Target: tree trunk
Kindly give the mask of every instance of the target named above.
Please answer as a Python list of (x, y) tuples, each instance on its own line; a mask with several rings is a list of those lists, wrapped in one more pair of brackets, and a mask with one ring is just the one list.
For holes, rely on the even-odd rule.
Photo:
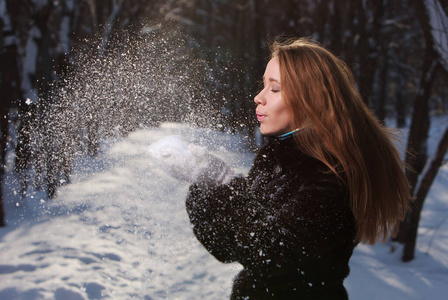
[[(249, 63), (253, 67), (251, 75), (253, 75), (248, 79), (255, 82), (261, 78), (264, 70), (264, 58), (267, 57), (267, 53), (263, 53), (262, 45), (262, 41), (264, 38), (266, 33), (263, 26), (262, 18), (264, 15), (264, 11), (263, 2), (252, 0), (250, 2), (251, 24), (253, 27), (253, 33), (251, 36), (251, 41), (250, 45), (252, 48), (250, 51), (250, 58)], [(259, 125), (254, 116), (253, 102), (252, 100), (258, 91), (256, 86), (252, 85), (249, 93), (251, 98), (245, 101), (249, 107), (247, 108), (245, 124), (247, 124), (248, 128), (249, 145), (250, 149), (256, 149), (257, 146), (255, 142), (255, 129)]]
[(103, 33), (102, 44), (100, 50), (100, 56), (103, 56), (104, 52), (107, 48), (110, 37), (112, 34), (114, 25), (119, 14), (123, 4), (123, 0), (112, 0), (112, 5), (111, 10), (106, 23), (105, 26)]
[(340, 55), (342, 51), (343, 34), (342, 29), (342, 20), (343, 16), (342, 11), (341, 4), (346, 5), (346, 3), (342, 3), (337, 1), (333, 1), (333, 11), (330, 19), (331, 21), (331, 25), (330, 48), (335, 55)]
[(408, 140), (407, 153), (405, 161), (410, 166), (412, 171), (407, 171), (407, 176), (412, 188), (414, 188), (419, 174), (422, 170), (425, 164), (427, 156), (426, 150), (429, 127), (429, 103), (430, 95), (438, 63), (436, 59), (438, 56), (433, 47), (433, 42), (429, 25), (428, 18), (423, 1), (419, 0), (414, 2), (414, 7), (421, 24), (425, 41), (425, 54), (423, 63), (421, 76), (415, 99), (411, 125)]
[(402, 261), (407, 262), (413, 259), (415, 250), (418, 229), (420, 217), (424, 202), (429, 191), (433, 181), (436, 176), (440, 166), (443, 162), (444, 156), (448, 148), (448, 127), (447, 125), (445, 131), (439, 143), (436, 153), (432, 159), (428, 161), (426, 169), (421, 175), (422, 178), (415, 188), (415, 199), (413, 202), (413, 209), (410, 215), (409, 220), (410, 224), (407, 233), (406, 240), (404, 245)]
[[(433, 59), (434, 55), (432, 48), (427, 48), (426, 51), (420, 83), (414, 103), (412, 119), (408, 139), (407, 149), (405, 157), (405, 164), (410, 167), (406, 171), (406, 175), (413, 192), (419, 176), (426, 162), (427, 156), (427, 142), (429, 127), (429, 103), (430, 94), (435, 76), (436, 64)], [(411, 214), (409, 211), (405, 219), (400, 225), (399, 232), (396, 238), (397, 241), (404, 243), (407, 238), (407, 233), (414, 224), (411, 224)], [(411, 200), (411, 210), (414, 210), (414, 202)]]
[(427, 142), (429, 127), (429, 100), (433, 82), (435, 77), (436, 65), (438, 63), (433, 60), (433, 51), (429, 48), (426, 52), (422, 75), (420, 84), (414, 104), (412, 120), (408, 140), (407, 152), (405, 162), (411, 167), (407, 172), (407, 176), (412, 188), (414, 188), (417, 181), (418, 177), (424, 166), (427, 158)]
[(372, 95), (373, 85), (379, 57), (380, 56), (379, 49), (381, 24), (384, 13), (384, 5), (383, 0), (379, 1), (373, 1), (371, 5), (373, 6), (372, 17), (370, 21), (367, 16), (368, 13), (365, 1), (359, 0), (357, 2), (357, 13), (359, 25), (358, 28), (359, 39), (358, 44), (359, 70), (359, 87), (360, 93), (365, 103), (369, 106), (374, 107), (372, 100)]
[(404, 128), (406, 125), (406, 99), (403, 91), (405, 87), (404, 79), (400, 76), (398, 76), (395, 81), (394, 90), (395, 88), (395, 104), (396, 120), (396, 124), (397, 128)]
[[(434, 42), (429, 21), (430, 16), (428, 14), (425, 5), (424, 0), (413, 1), (415, 11), (421, 25), (425, 42), (425, 54), (420, 82), (414, 104), (414, 108), (412, 121), (408, 139), (408, 146), (406, 156), (406, 164), (411, 167), (411, 172), (408, 168), (407, 176), (412, 188), (412, 193), (415, 197), (411, 204), (411, 210), (400, 227), (399, 240), (405, 243), (402, 259), (404, 261), (409, 261), (413, 259), (417, 237), (417, 232), (421, 211), (428, 191), (440, 165), (445, 152), (439, 153), (443, 150), (445, 135), (442, 139), (437, 152), (436, 158), (431, 161), (428, 169), (424, 170), (425, 165), (428, 164), (427, 159), (427, 143), (429, 127), (429, 106), (428, 104), (432, 87), (440, 57), (434, 48)], [(419, 183), (419, 173), (421, 180)]]
[(1, 13), (3, 13), (0, 17), (0, 44), (1, 48), (0, 59), (0, 141), (0, 226), (5, 225), (4, 216), (3, 198), (2, 187), (4, 178), (6, 155), (6, 149), (8, 137), (8, 115), (10, 108), (16, 104), (17, 99), (20, 99), (21, 95), (19, 87), (20, 85), (20, 80), (17, 61), (17, 39), (13, 25), (11, 22), (9, 11), (5, 3)]
[(386, 100), (388, 96), (388, 65), (389, 67), (387, 50), (386, 50), (384, 51), (383, 52), (383, 63), (381, 67), (379, 82), (380, 86), (379, 87), (380, 91), (378, 97), (378, 101), (376, 110), (379, 121), (383, 123), (386, 117), (386, 105), (387, 101)]
[(7, 136), (8, 126), (7, 117), (8, 107), (4, 107), (2, 103), (1, 109), (0, 118), (0, 127), (1, 132), (0, 141), (0, 156), (1, 154), (0, 161), (0, 226), (5, 226), (4, 214), (3, 191), (2, 191), (5, 168), (6, 154)]
[(5, 221), (5, 217), (3, 201), (3, 180), (4, 174), (3, 167), (0, 171), (0, 227), (2, 227), (6, 225)]

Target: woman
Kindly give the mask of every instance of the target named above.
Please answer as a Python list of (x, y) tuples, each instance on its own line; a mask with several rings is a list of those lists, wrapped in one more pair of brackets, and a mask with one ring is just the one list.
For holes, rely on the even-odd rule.
[(390, 134), (380, 125), (361, 99), (349, 69), (344, 63), (322, 47), (305, 38), (283, 43), (275, 43), (272, 48), (272, 55), (263, 77), (264, 88), (254, 99), (257, 106), (256, 112), (262, 134), (271, 137), (268, 142), (258, 153), (247, 178), (237, 177), (230, 180), (228, 169), (218, 158), (211, 159), (213, 167), (205, 168), (190, 188), (186, 204), (195, 235), (210, 253), (223, 262), (240, 262), (244, 268), (235, 279), (230, 299), (349, 299), (342, 283), (349, 273), (348, 263), (357, 242), (374, 244), (382, 235), (383, 242), (389, 232), (396, 233), (398, 223), (404, 216), (408, 207), (409, 189), (400, 158), (390, 139)]

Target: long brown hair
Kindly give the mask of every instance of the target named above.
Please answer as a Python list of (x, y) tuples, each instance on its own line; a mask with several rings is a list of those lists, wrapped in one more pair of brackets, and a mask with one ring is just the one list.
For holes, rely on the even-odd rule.
[(397, 233), (399, 223), (404, 217), (408, 208), (410, 193), (409, 185), (404, 173), (404, 166), (397, 150), (391, 140), (394, 136), (392, 132), (381, 125), (363, 101), (357, 89), (352, 73), (346, 64), (320, 45), (308, 39), (301, 38), (284, 42), (275, 42), (271, 50), (272, 56), (279, 59), (282, 96), (286, 104), (291, 108), (296, 127), (308, 127), (303, 133), (295, 136), (298, 147), (304, 152), (326, 164), (331, 170), (347, 184), (350, 194), (350, 206), (357, 222), (356, 241), (373, 244), (382, 236), (384, 242), (389, 232), (393, 235)]

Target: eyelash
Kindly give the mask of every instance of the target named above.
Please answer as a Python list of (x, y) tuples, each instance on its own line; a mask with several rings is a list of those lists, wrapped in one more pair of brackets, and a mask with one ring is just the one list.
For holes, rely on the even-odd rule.
[(276, 93), (280, 92), (280, 89), (271, 89), (272, 92)]

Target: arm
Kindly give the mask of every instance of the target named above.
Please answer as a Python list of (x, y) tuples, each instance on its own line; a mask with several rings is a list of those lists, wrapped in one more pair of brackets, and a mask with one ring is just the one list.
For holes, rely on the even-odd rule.
[(190, 187), (186, 202), (187, 213), (193, 226), (193, 232), (206, 249), (219, 260), (223, 262), (231, 262), (236, 260), (236, 251), (237, 243), (235, 237), (238, 230), (235, 226), (236, 218), (241, 219), (240, 211), (246, 199), (246, 179), (241, 177), (236, 177), (227, 185), (222, 185), (216, 186), (200, 184), (194, 184)]
[[(213, 188), (202, 188), (192, 185), (187, 202), (187, 209), (190, 216), (195, 234), (208, 251), (214, 255), (217, 259), (225, 262), (238, 261), (245, 265), (249, 264), (263, 267), (288, 265), (292, 261), (305, 263), (328, 251), (347, 236), (351, 236), (351, 232), (354, 226), (352, 215), (347, 205), (345, 190), (333, 175), (326, 175), (320, 174), (300, 184), (293, 181), (288, 182), (287, 186), (281, 188), (289, 191), (270, 194), (262, 199), (255, 199), (254, 194), (249, 190), (247, 181), (242, 178), (235, 179), (230, 184)], [(274, 186), (279, 182), (271, 182)]]

